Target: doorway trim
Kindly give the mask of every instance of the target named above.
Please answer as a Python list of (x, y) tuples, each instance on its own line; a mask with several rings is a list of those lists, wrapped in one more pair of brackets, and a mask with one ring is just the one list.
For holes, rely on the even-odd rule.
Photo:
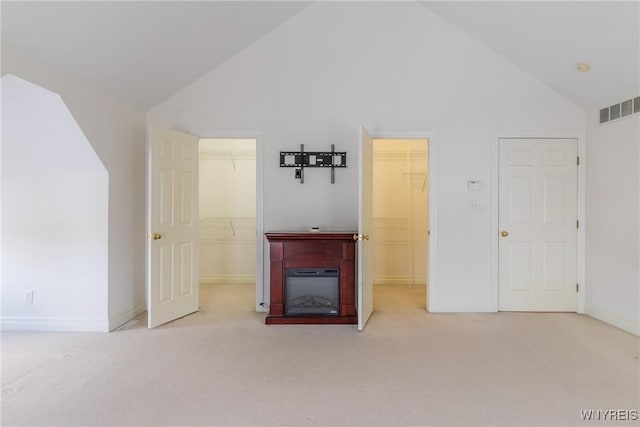
[(437, 149), (437, 135), (435, 131), (425, 130), (416, 130), (412, 131), (400, 130), (375, 129), (371, 131), (371, 136), (375, 139), (427, 139), (428, 167), (428, 200), (429, 204), (428, 215), (429, 230), (428, 237), (428, 269), (427, 292), (427, 311), (434, 312), (440, 311), (438, 301), (437, 262)]
[(255, 306), (256, 312), (266, 312), (266, 308), (263, 305), (265, 292), (264, 287), (264, 256), (266, 241), (264, 237), (263, 216), (263, 206), (264, 144), (264, 137), (262, 131), (243, 130), (205, 130), (192, 133), (202, 139), (213, 138), (241, 139), (243, 138), (256, 140), (256, 243), (256, 269)]
[(577, 245), (577, 275), (579, 286), (577, 294), (577, 313), (584, 313), (586, 290), (585, 240), (587, 223), (586, 218), (586, 160), (585, 131), (581, 130), (567, 131), (519, 131), (497, 130), (492, 132), (491, 147), (491, 157), (492, 161), (491, 170), (491, 261), (491, 307), (493, 311), (498, 312), (498, 294), (499, 284), (498, 280), (499, 260), (498, 252), (499, 236), (499, 168), (500, 164), (499, 151), (499, 140), (509, 138), (538, 139), (577, 139), (578, 155), (580, 162), (578, 169), (577, 209), (579, 223)]

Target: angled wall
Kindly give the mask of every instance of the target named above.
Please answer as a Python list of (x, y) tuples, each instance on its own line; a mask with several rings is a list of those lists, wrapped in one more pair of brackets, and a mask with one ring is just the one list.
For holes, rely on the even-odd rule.
[(144, 274), (145, 216), (145, 114), (112, 97), (88, 83), (39, 62), (2, 43), (2, 75), (11, 74), (59, 94), (107, 170), (109, 182), (109, 203), (108, 207), (109, 229), (109, 267), (108, 306), (109, 328), (111, 330), (126, 322), (145, 310), (145, 278)]
[(4, 75), (2, 79), (2, 156), (1, 169), (2, 201), (2, 328), (10, 330), (59, 330), (108, 331), (107, 299), (108, 289), (108, 173), (60, 97), (52, 92), (10, 75)]
[[(492, 311), (491, 237), (491, 134), (497, 130), (576, 130), (584, 132), (585, 115), (583, 110), (415, 2), (317, 2), (149, 112), (148, 123), (207, 136), (206, 131), (227, 130), (261, 130), (264, 136), (264, 230), (305, 229), (312, 225), (327, 229), (350, 230), (356, 229), (358, 172), (357, 163), (358, 131), (361, 125), (380, 130), (427, 130), (437, 133), (437, 241), (430, 249), (437, 251), (437, 273), (433, 311)], [(348, 153), (348, 168), (336, 171), (336, 184), (329, 184), (328, 170), (306, 170), (304, 186), (294, 179), (290, 169), (278, 167), (279, 150), (297, 150), (302, 142), (309, 151), (327, 150), (331, 144)], [(468, 178), (480, 178), (486, 186), (470, 195), (465, 186)], [(471, 198), (481, 202), (480, 211), (470, 211)]]
[(640, 336), (640, 138), (640, 114), (598, 125), (598, 110), (589, 113), (587, 137), (587, 208), (586, 273), (587, 287), (585, 313)]

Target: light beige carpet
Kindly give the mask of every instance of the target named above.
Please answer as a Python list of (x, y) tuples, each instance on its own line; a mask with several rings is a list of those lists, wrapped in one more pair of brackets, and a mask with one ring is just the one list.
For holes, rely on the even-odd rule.
[[(639, 410), (639, 338), (586, 316), (574, 314), (431, 314), (424, 311), (424, 287), (376, 286), (374, 313), (364, 333), (349, 325), (263, 325), (264, 314), (253, 312), (253, 286), (201, 286), (202, 311), (151, 331), (146, 328), (143, 315), (131, 328), (108, 334), (80, 333), (2, 333), (2, 425), (127, 426), (162, 425), (329, 425), (591, 425), (600, 423), (582, 421), (580, 410), (599, 409)], [(603, 425), (638, 425), (630, 421), (606, 421)]]

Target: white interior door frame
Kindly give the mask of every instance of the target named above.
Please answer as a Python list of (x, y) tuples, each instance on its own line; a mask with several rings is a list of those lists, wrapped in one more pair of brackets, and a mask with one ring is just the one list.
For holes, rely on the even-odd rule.
[(578, 231), (577, 251), (578, 255), (577, 264), (577, 274), (579, 286), (577, 298), (577, 313), (584, 313), (586, 292), (585, 241), (587, 221), (586, 216), (586, 159), (585, 132), (581, 130), (570, 131), (520, 131), (501, 130), (492, 132), (491, 149), (492, 169), (491, 186), (491, 282), (491, 306), (493, 311), (498, 312), (498, 294), (499, 284), (498, 280), (499, 258), (498, 254), (499, 236), (499, 175), (500, 159), (499, 140), (503, 138), (545, 139), (550, 138), (569, 138), (577, 140), (580, 163), (578, 169), (578, 217), (580, 225)]
[(255, 303), (256, 311), (263, 312), (268, 311), (262, 304), (269, 295), (265, 295), (264, 282), (264, 254), (267, 243), (264, 237), (263, 215), (264, 149), (264, 141), (263, 132), (252, 130), (200, 130), (193, 133), (201, 138), (244, 138), (256, 140), (256, 252), (256, 276)]
[(428, 269), (427, 292), (427, 310), (436, 312), (439, 311), (438, 296), (437, 266), (437, 203), (438, 197), (437, 188), (437, 173), (438, 169), (437, 164), (437, 135), (435, 131), (425, 130), (394, 130), (374, 129), (370, 132), (374, 139), (427, 139), (428, 167), (427, 171), (428, 175), (429, 230), (428, 251)]

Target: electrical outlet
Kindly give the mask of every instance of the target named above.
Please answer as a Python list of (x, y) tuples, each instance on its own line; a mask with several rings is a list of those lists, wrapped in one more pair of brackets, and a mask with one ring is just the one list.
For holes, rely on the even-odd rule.
[(33, 300), (34, 294), (33, 290), (27, 290), (29, 291), (25, 291), (25, 303), (32, 304), (33, 304)]

